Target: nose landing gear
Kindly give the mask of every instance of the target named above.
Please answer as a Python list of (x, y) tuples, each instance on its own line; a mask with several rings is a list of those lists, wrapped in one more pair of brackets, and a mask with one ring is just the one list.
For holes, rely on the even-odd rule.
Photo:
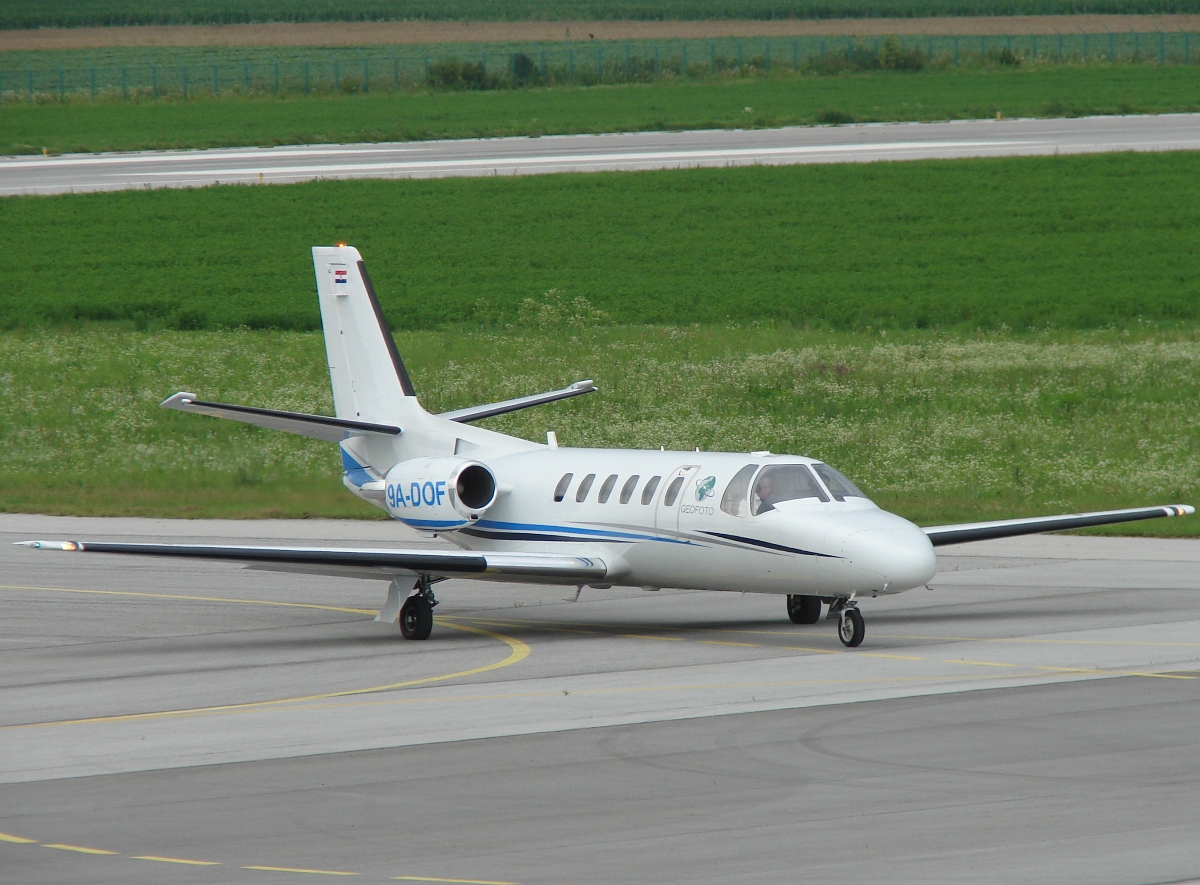
[(845, 647), (856, 647), (860, 645), (865, 637), (865, 622), (858, 608), (854, 596), (846, 597), (840, 597), (831, 604), (827, 618), (832, 619), (836, 617), (838, 621), (838, 631), (839, 639)]
[(865, 636), (865, 621), (857, 608), (847, 608), (840, 616), (838, 632), (840, 640), (845, 647), (856, 647), (861, 644)]
[(827, 619), (837, 619), (839, 640), (847, 647), (857, 647), (862, 643), (865, 636), (865, 622), (857, 607), (854, 595), (847, 597), (828, 598), (800, 595), (787, 595), (787, 610), (790, 621), (795, 624), (813, 624), (820, 620), (823, 602), (830, 602)]

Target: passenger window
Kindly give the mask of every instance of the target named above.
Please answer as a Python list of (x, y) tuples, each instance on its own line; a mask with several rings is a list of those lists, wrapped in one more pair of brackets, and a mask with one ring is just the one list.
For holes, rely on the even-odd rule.
[(765, 467), (759, 474), (755, 482), (752, 498), (752, 512), (756, 515), (771, 511), (778, 502), (807, 498), (817, 498), (823, 502), (829, 502), (829, 497), (817, 482), (811, 471), (805, 465), (781, 465)]
[(627, 504), (630, 500), (632, 496), (640, 477), (639, 475), (633, 475), (627, 480), (622, 489), (619, 500), (621, 504)]
[(814, 464), (813, 468), (837, 501), (843, 501), (845, 497), (857, 497), (866, 498), (867, 496), (863, 493), (846, 477), (838, 471), (826, 464)]
[(652, 500), (661, 480), (661, 476), (653, 476), (648, 481), (642, 492), (641, 501), (642, 505), (648, 505)]
[(748, 512), (748, 496), (751, 479), (759, 465), (751, 464), (741, 468), (727, 486), (722, 496), (720, 507), (725, 512), (735, 516), (746, 516)]
[(557, 503), (562, 501), (573, 477), (573, 473), (566, 473), (559, 481), (554, 492), (553, 500)]
[(616, 483), (618, 476), (614, 474), (608, 477), (601, 486), (598, 497), (598, 502), (602, 504), (607, 502)]
[(677, 476), (669, 485), (665, 494), (663, 504), (668, 507), (673, 505), (685, 480), (684, 476)]
[(583, 502), (589, 493), (595, 478), (595, 474), (588, 474), (581, 481), (576, 496), (577, 502)]

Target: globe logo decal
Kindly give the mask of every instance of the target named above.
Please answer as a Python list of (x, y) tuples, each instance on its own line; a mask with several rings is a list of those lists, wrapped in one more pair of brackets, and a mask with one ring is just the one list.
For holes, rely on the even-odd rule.
[(697, 480), (696, 495), (697, 501), (703, 501), (705, 498), (714, 496), (714, 491), (716, 480), (715, 476), (710, 476), (702, 480)]

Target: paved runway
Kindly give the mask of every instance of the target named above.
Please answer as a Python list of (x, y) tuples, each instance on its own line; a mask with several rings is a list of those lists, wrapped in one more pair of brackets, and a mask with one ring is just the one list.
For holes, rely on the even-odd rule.
[(1200, 114), (1177, 115), (969, 121), (785, 128), (760, 130), (706, 131), (235, 149), (222, 150), (0, 158), (0, 195), (53, 193), (222, 184), (284, 183), (320, 179), (369, 178), (424, 178), (734, 166), (1088, 153), (1094, 152), (1200, 150)]
[(739, 882), (1177, 882), (1200, 877), (1200, 753), (1200, 541), (1030, 537), (945, 549), (934, 588), (863, 603), (869, 631), (862, 649), (843, 650), (830, 622), (802, 628), (787, 623), (781, 599), (751, 595), (586, 590), (578, 603), (556, 589), (446, 582), (432, 639), (412, 644), (369, 618), (386, 589), (376, 582), (301, 577), (209, 564), (35, 552), (5, 542), (30, 537), (180, 538), (412, 543), (395, 524), (304, 521), (234, 523), (0, 516), (0, 870), (15, 883), (265, 883), (347, 873), (360, 880), (550, 883)]

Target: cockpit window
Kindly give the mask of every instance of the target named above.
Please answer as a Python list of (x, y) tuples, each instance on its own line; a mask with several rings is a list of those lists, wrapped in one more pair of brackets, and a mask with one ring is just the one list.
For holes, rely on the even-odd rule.
[(562, 501), (573, 477), (573, 473), (567, 473), (561, 477), (554, 491), (553, 499), (556, 503)]
[(823, 502), (829, 502), (829, 497), (817, 482), (811, 471), (804, 465), (777, 465), (765, 467), (759, 474), (755, 482), (752, 497), (752, 512), (757, 515), (773, 510), (778, 502), (808, 498), (816, 498)]
[(819, 463), (812, 466), (836, 501), (842, 501), (847, 497), (857, 497), (866, 498), (867, 496), (860, 490), (846, 477), (838, 471), (826, 464)]
[(727, 485), (722, 496), (720, 507), (725, 512), (735, 516), (746, 516), (748, 512), (748, 495), (751, 478), (759, 466), (755, 464), (749, 464), (742, 468)]

